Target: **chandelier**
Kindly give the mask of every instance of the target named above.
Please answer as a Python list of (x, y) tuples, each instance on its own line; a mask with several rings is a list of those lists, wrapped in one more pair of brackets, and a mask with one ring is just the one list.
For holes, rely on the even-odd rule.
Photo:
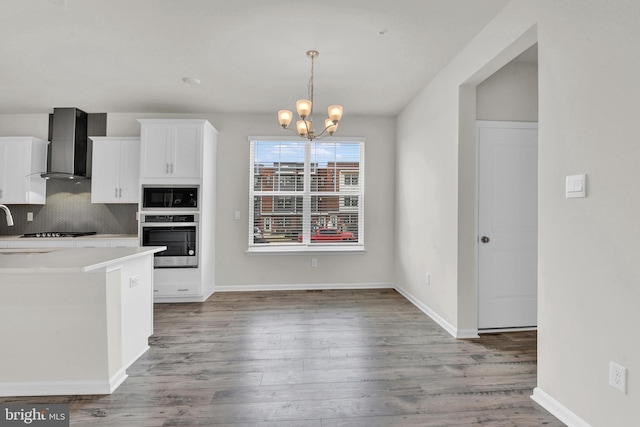
[(296, 101), (296, 109), (300, 119), (296, 123), (296, 129), (292, 129), (288, 127), (293, 118), (293, 113), (288, 110), (282, 110), (278, 111), (278, 119), (283, 129), (288, 129), (309, 140), (321, 137), (326, 133), (333, 135), (337, 128), (343, 112), (343, 107), (339, 105), (332, 105), (328, 107), (328, 117), (324, 121), (324, 129), (318, 134), (316, 134), (312, 117), (313, 111), (314, 87), (314, 60), (319, 55), (319, 51), (311, 50), (305, 54), (311, 59), (311, 76), (308, 85), (308, 99), (304, 99)]

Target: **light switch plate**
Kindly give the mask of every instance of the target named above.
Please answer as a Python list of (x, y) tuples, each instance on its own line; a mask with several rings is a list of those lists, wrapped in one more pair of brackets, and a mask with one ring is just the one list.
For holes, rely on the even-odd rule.
[(582, 174), (578, 175), (566, 176), (566, 187), (565, 185), (566, 198), (575, 198), (586, 197), (586, 174)]

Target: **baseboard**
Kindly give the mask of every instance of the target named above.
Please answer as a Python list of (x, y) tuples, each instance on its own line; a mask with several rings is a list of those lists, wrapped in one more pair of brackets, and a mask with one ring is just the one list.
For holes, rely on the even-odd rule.
[(570, 427), (591, 427), (588, 423), (583, 420), (574, 413), (565, 407), (552, 397), (538, 387), (536, 387), (533, 392), (532, 399), (550, 413)]
[(395, 289), (394, 285), (387, 283), (360, 283), (358, 284), (347, 283), (343, 284), (282, 284), (260, 285), (221, 285), (216, 285), (215, 292), (249, 292), (258, 291), (309, 290), (323, 290), (346, 289)]
[(4, 397), (29, 396), (71, 395), (105, 395), (113, 393), (126, 379), (127, 375), (124, 369), (121, 369), (107, 381), (44, 381), (22, 382), (6, 382), (0, 383), (0, 396)]
[(150, 346), (147, 345), (147, 346), (143, 348), (140, 352), (127, 363), (124, 367), (125, 371), (127, 369), (134, 363), (145, 353), (150, 349)]
[(489, 333), (495, 333), (514, 332), (535, 331), (537, 331), (537, 327), (515, 327), (513, 328), (506, 328), (480, 329), (478, 330), (478, 334)]
[(437, 323), (456, 339), (462, 339), (479, 338), (476, 330), (457, 329), (457, 328), (430, 308), (401, 287), (396, 285), (395, 289), (408, 300), (424, 313)]
[(480, 338), (479, 334), (477, 329), (456, 329), (456, 333), (455, 338), (458, 339), (476, 339)]

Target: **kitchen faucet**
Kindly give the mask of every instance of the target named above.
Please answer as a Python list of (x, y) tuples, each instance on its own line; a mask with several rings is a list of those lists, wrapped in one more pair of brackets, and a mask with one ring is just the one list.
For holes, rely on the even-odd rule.
[(4, 210), (5, 212), (7, 223), (8, 226), (13, 226), (14, 224), (12, 216), (10, 211), (8, 207), (4, 205), (0, 205), (0, 209)]

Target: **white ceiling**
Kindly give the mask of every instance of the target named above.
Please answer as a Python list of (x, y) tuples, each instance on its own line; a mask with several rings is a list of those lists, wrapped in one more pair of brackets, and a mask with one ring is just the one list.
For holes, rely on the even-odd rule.
[[(49, 113), (55, 107), (77, 107), (89, 112), (211, 113), (232, 112), (262, 113), (294, 108), (295, 99), (305, 98), (311, 65), (305, 51), (312, 49), (320, 51), (315, 68), (315, 102), (319, 108), (335, 103), (344, 105), (345, 114), (371, 114), (394, 115), (506, 5), (508, 0), (158, 0), (0, 0), (0, 114), (23, 113)], [(202, 83), (196, 86), (184, 84), (183, 77), (199, 78)]]

